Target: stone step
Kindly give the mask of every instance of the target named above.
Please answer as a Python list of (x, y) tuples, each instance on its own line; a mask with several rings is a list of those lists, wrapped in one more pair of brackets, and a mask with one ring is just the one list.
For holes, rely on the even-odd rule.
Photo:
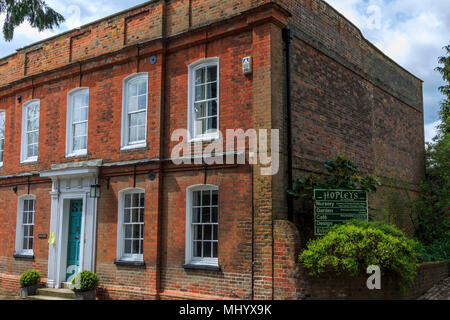
[(61, 300), (59, 301), (65, 300), (70, 301), (75, 299), (69, 298), (65, 298), (57, 296), (38, 295), (33, 295), (35, 296), (29, 296), (25, 299), (30, 300), (53, 300), (51, 301)]
[(75, 295), (73, 291), (69, 289), (64, 288), (60, 289), (50, 288), (42, 288), (37, 290), (37, 295), (42, 296), (52, 297), (70, 299), (74, 299)]

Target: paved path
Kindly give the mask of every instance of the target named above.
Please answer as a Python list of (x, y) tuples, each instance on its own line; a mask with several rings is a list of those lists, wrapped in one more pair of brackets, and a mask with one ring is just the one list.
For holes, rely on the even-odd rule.
[(449, 277), (443, 280), (428, 291), (422, 296), (417, 300), (450, 300), (450, 277)]

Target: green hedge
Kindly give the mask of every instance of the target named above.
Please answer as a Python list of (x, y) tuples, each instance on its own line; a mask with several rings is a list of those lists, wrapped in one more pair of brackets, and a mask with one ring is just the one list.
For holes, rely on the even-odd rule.
[(413, 283), (417, 264), (420, 255), (417, 241), (406, 237), (403, 232), (388, 224), (376, 222), (351, 221), (345, 224), (333, 227), (329, 233), (321, 238), (309, 242), (307, 248), (299, 255), (299, 260), (305, 267), (310, 275), (319, 276), (326, 273), (341, 276), (355, 276), (365, 274), (368, 266), (373, 265), (379, 266), (383, 275), (390, 274), (397, 276), (400, 287), (405, 288)]
[(19, 281), (21, 287), (26, 287), (35, 285), (40, 283), (41, 275), (39, 272), (40, 271), (32, 270), (28, 270), (30, 271), (25, 271), (21, 276)]

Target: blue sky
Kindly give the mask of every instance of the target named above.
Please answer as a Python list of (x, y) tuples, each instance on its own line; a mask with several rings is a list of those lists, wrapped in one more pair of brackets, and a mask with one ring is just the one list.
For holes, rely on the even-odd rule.
[[(440, 74), (435, 71), (438, 57), (444, 54), (443, 47), (450, 43), (450, 6), (448, 0), (328, 0), (326, 1), (360, 28), (365, 37), (395, 61), (424, 81), (425, 126), (426, 140), (430, 141), (434, 134), (438, 118), (439, 103), (443, 98), (436, 88), (444, 84)], [(50, 31), (38, 32), (25, 23), (16, 30), (13, 42), (6, 42), (0, 36), (0, 57), (13, 53), (17, 49), (67, 30), (75, 28), (81, 25), (101, 18), (142, 3), (147, 1), (131, 0), (112, 1), (108, 0), (46, 0), (47, 4), (65, 16), (66, 22), (57, 29)], [(4, 16), (0, 16), (0, 25), (2, 25)]]

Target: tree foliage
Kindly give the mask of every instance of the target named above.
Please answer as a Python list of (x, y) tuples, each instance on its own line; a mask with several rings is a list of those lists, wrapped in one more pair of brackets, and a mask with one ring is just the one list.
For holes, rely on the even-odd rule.
[(418, 219), (419, 224), (417, 232), (417, 237), (427, 246), (437, 242), (438, 243), (450, 241), (448, 229), (450, 231), (450, 214), (449, 210), (450, 206), (450, 44), (444, 48), (447, 56), (439, 57), (439, 67), (435, 69), (441, 73), (446, 84), (438, 89), (443, 93), (445, 97), (441, 104), (439, 115), (441, 120), (436, 137), (434, 137), (433, 142), (427, 144), (426, 153), (426, 177), (421, 187), (421, 193), (417, 205), (419, 214)]
[(52, 9), (42, 0), (0, 0), (0, 13), (7, 13), (3, 27), (3, 34), (6, 41), (11, 41), (13, 38), (15, 28), (27, 20), (33, 28), (36, 28), (40, 31), (50, 29), (54, 26), (57, 26), (65, 20), (63, 16)]
[(323, 164), (328, 173), (327, 177), (322, 177), (312, 174), (309, 175), (305, 178), (300, 178), (294, 181), (292, 188), (286, 191), (295, 198), (312, 197), (312, 191), (314, 188), (335, 189), (359, 189), (370, 192), (376, 192), (377, 186), (381, 185), (376, 176), (370, 174), (364, 177), (361, 176), (357, 165), (345, 155), (337, 155), (335, 158), (328, 160)]

